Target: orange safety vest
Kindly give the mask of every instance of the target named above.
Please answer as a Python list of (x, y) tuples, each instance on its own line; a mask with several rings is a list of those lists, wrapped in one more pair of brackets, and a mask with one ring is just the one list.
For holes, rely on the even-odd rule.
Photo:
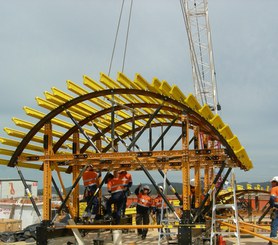
[(137, 204), (144, 207), (151, 207), (152, 205), (152, 198), (148, 195), (141, 193), (140, 192), (137, 196), (138, 200), (138, 203)]
[(85, 187), (95, 185), (98, 183), (98, 175), (100, 175), (96, 172), (91, 170), (86, 170), (83, 175), (82, 177), (83, 181)]
[(131, 183), (132, 182), (132, 178), (131, 174), (127, 173), (123, 173), (122, 175), (121, 173), (119, 178), (121, 178), (123, 182), (124, 187), (125, 186), (128, 186), (130, 182)]
[(276, 186), (272, 188), (270, 194), (273, 198), (274, 196), (274, 204), (277, 208), (278, 204), (278, 186)]
[[(154, 199), (153, 206), (154, 207), (158, 209), (162, 209), (162, 204), (163, 200), (162, 196), (159, 195)], [(166, 208), (167, 207), (165, 201), (163, 207)]]
[(107, 187), (109, 192), (114, 193), (121, 191), (125, 190), (124, 189), (124, 187), (123, 182), (121, 178), (115, 178), (111, 179), (109, 182), (108, 180)]

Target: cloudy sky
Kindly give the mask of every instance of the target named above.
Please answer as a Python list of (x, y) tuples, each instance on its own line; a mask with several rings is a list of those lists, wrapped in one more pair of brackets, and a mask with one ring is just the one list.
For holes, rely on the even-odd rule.
[[(0, 0), (1, 5), (0, 12), (0, 80), (1, 84), (0, 97), (0, 107), (1, 113), (0, 128), (14, 127), (11, 117), (27, 119), (22, 109), (23, 106), (36, 107), (35, 96), (43, 97), (43, 91), (49, 91), (53, 86), (66, 91), (66, 80), (71, 80), (82, 85), (82, 75), (86, 74), (97, 80), (100, 72), (108, 72), (122, 0), (116, 0), (60, 0), (56, 1), (14, 0), (10, 1)], [(238, 181), (260, 182), (268, 180), (278, 173), (276, 154), (278, 132), (276, 107), (278, 87), (277, 79), (278, 75), (278, 29), (277, 0), (210, 0), (209, 5), (209, 12), (213, 43), (218, 86), (219, 98), (222, 108), (220, 114), (224, 122), (229, 124), (232, 130), (239, 138), (253, 162), (255, 168), (249, 172), (237, 171)], [(179, 0), (134, 0), (124, 72), (132, 79), (135, 73), (140, 73), (150, 81), (154, 77), (168, 81), (171, 85), (176, 84), (187, 94), (193, 91), (193, 85), (186, 32), (182, 17)], [(111, 78), (116, 78), (117, 71), (122, 70), (122, 65), (130, 2), (126, 0), (111, 73)], [(0, 178), (18, 177), (15, 170), (0, 165)], [(23, 170), (26, 178), (34, 178), (34, 173), (29, 170)], [(0, 135), (5, 136), (2, 129)]]

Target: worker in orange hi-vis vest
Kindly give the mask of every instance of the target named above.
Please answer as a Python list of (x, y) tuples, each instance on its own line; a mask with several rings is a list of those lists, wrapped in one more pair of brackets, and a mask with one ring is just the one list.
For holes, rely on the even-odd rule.
[[(150, 210), (152, 206), (152, 199), (149, 195), (151, 191), (149, 186), (147, 185), (143, 186), (143, 188), (141, 188), (141, 184), (135, 189), (135, 193), (137, 196), (137, 200), (136, 213), (137, 211), (136, 218), (136, 224), (139, 225), (148, 225), (150, 220), (149, 218), (150, 212)], [(140, 234), (143, 241), (146, 237), (148, 230), (149, 229), (138, 229), (138, 234), (139, 236)]]
[(87, 217), (95, 218), (96, 215), (98, 211), (99, 201), (98, 203), (98, 198), (96, 195), (90, 203), (90, 201), (92, 197), (97, 189), (99, 185), (99, 178), (101, 174), (100, 172), (96, 172), (91, 165), (87, 167), (87, 168), (83, 174), (82, 179), (83, 179), (83, 183), (85, 187), (84, 196), (85, 201), (86, 199), (87, 205), (87, 206), (85, 210), (86, 216)]
[[(161, 224), (161, 218), (164, 219), (165, 219), (167, 210), (167, 206), (162, 197), (159, 192), (158, 195), (154, 198), (152, 206), (152, 210), (153, 214), (156, 214), (156, 220), (157, 224)], [(159, 228), (158, 231), (161, 232), (160, 237), (161, 238), (164, 236), (168, 240), (172, 240), (171, 236), (170, 235), (170, 230), (169, 228), (165, 228), (165, 233), (167, 234), (163, 234), (163, 230)], [(158, 186), (161, 192), (162, 194), (164, 190), (165, 189), (161, 186)]]
[(124, 200), (122, 210), (122, 217), (126, 216), (125, 215), (125, 212), (126, 208), (127, 198), (130, 194), (130, 189), (132, 185), (132, 175), (125, 170), (120, 170), (119, 173), (119, 177), (122, 179), (124, 187)]
[[(272, 189), (271, 187), (270, 198), (269, 202), (270, 204), (271, 209), (272, 207), (272, 212), (270, 217), (271, 219), (271, 230), (270, 237), (276, 239), (277, 239), (278, 220), (278, 176), (275, 176), (271, 181)], [(271, 242), (267, 243), (271, 245), (273, 243)]]
[(109, 192), (111, 193), (111, 197), (108, 199), (107, 204), (107, 214), (105, 215), (105, 219), (111, 218), (112, 214), (111, 205), (114, 204), (114, 208), (116, 208), (115, 213), (116, 224), (119, 224), (120, 222), (122, 208), (124, 201), (124, 188), (125, 188), (122, 180), (119, 176), (118, 170), (113, 172), (114, 177), (109, 180), (107, 184), (108, 193)]

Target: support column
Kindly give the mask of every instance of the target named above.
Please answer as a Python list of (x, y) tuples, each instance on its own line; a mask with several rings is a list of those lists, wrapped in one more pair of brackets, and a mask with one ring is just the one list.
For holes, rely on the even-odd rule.
[[(204, 171), (204, 193), (207, 193), (209, 191), (210, 185), (210, 178), (209, 173), (210, 169), (209, 165), (206, 165)], [(205, 206), (209, 205), (210, 201), (209, 198), (205, 204)]]
[[(96, 147), (98, 148), (99, 152), (102, 152), (102, 144), (101, 137), (100, 137), (96, 139)], [(102, 202), (102, 189), (100, 188), (98, 193), (99, 203), (101, 204)], [(99, 205), (99, 212), (97, 213), (102, 214), (103, 214), (102, 206), (103, 205)], [(100, 175), (99, 179), (98, 177), (98, 182), (101, 183), (102, 181), (102, 176)]]
[(192, 243), (192, 229), (190, 225), (191, 221), (190, 212), (190, 202), (191, 204), (190, 195), (190, 174), (189, 151), (189, 121), (187, 116), (183, 115), (182, 115), (181, 119), (182, 123), (182, 148), (185, 152), (182, 157), (182, 177), (183, 185), (182, 183), (183, 189), (183, 212), (182, 219), (180, 225), (178, 229), (178, 244), (181, 245), (186, 244), (191, 245)]
[(183, 133), (182, 140), (182, 149), (186, 152), (182, 157), (182, 171), (183, 191), (183, 211), (185, 215), (186, 219), (190, 217), (190, 202), (191, 204), (190, 195), (190, 174), (189, 155), (189, 127), (188, 118), (184, 116), (182, 116), (182, 135)]
[[(43, 221), (47, 223), (51, 221), (51, 204), (52, 190), (52, 186), (51, 184), (52, 178), (51, 161), (47, 160), (45, 160), (43, 166), (43, 217)], [(51, 122), (49, 122), (44, 125), (44, 151), (45, 159), (46, 159), (51, 155), (53, 154), (52, 145), (53, 141), (52, 136), (52, 126)]]
[[(79, 184), (77, 184), (72, 194), (72, 203), (73, 217), (71, 217), (75, 220), (77, 220), (79, 216)], [(79, 133), (80, 132), (75, 132), (73, 135), (73, 141), (72, 146), (73, 144), (72, 150), (73, 148), (73, 154), (79, 154), (80, 152), (80, 143), (79, 138), (80, 140)], [(78, 177), (80, 170), (79, 164), (78, 166), (77, 164), (72, 167), (72, 183), (74, 183)]]
[[(195, 208), (197, 208), (200, 206), (202, 193), (201, 194), (200, 170), (200, 163), (198, 160), (195, 164), (194, 169), (195, 188)], [(194, 127), (194, 140), (195, 138), (194, 145), (194, 149), (198, 150), (198, 149), (202, 148), (200, 147), (199, 132), (199, 127)]]

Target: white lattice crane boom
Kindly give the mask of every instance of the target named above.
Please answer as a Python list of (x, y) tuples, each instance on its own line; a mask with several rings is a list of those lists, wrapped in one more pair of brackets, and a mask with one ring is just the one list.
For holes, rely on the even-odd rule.
[(214, 62), (212, 43), (211, 36), (211, 32), (209, 23), (208, 10), (208, 0), (180, 0), (185, 22), (189, 43), (193, 77), (195, 94), (199, 102), (203, 105), (207, 103), (216, 114), (219, 109), (220, 111), (220, 106), (218, 102), (217, 91), (216, 76)]

